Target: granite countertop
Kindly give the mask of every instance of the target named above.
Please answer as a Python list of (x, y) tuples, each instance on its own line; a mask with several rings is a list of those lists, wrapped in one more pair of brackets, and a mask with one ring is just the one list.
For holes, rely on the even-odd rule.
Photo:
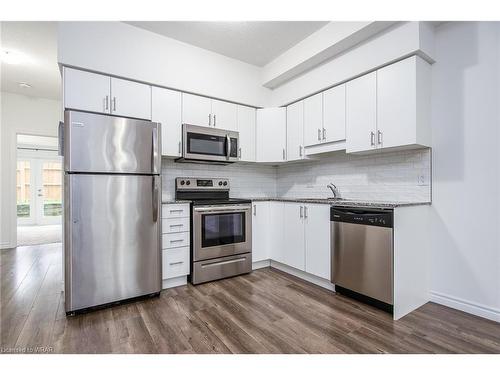
[(407, 206), (426, 205), (430, 205), (432, 202), (408, 202), (386, 201), (374, 201), (347, 199), (307, 198), (251, 198), (252, 201), (267, 201), (290, 202), (302, 203), (319, 204), (326, 204), (339, 207), (363, 207), (386, 208), (391, 208)]

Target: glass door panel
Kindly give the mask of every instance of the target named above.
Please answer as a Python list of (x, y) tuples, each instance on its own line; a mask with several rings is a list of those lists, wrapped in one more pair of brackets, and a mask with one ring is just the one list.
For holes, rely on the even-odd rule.
[(16, 195), (17, 217), (20, 224), (33, 224), (35, 220), (35, 208), (33, 196), (34, 182), (34, 176), (32, 165), (33, 163), (29, 160), (17, 160), (16, 179)]
[(38, 215), (39, 216), (37, 221), (41, 224), (60, 223), (62, 212), (62, 169), (61, 162), (56, 160), (41, 160), (40, 163), (39, 177), (40, 177), (36, 193), (39, 204)]

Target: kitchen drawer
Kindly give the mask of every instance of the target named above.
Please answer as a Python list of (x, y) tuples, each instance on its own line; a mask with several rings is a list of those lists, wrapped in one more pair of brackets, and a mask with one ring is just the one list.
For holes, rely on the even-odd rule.
[(188, 204), (166, 204), (162, 206), (162, 218), (178, 218), (185, 217), (189, 218), (190, 216), (190, 205)]
[(162, 257), (162, 279), (168, 279), (186, 275), (189, 274), (189, 257), (190, 251), (189, 247), (178, 247), (180, 248), (169, 249), (163, 250)]
[(190, 244), (190, 232), (182, 232), (180, 233), (167, 233), (162, 235), (162, 249), (167, 249), (180, 247), (189, 246)]
[(188, 217), (186, 218), (178, 218), (166, 219), (162, 219), (162, 233), (170, 233), (189, 232), (190, 228), (190, 218)]

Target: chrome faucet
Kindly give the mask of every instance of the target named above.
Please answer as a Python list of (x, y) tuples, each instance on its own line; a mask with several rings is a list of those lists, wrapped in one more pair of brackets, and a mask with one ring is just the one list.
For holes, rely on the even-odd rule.
[(339, 198), (340, 198), (340, 193), (337, 187), (332, 183), (330, 183), (326, 186), (332, 191), (333, 197), (334, 199)]

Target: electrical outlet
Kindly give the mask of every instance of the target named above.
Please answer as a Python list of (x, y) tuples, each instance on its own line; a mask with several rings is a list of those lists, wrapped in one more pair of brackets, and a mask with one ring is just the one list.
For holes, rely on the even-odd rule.
[(418, 186), (426, 186), (427, 184), (427, 180), (425, 176), (425, 174), (421, 173), (420, 172), (417, 176), (417, 182)]

